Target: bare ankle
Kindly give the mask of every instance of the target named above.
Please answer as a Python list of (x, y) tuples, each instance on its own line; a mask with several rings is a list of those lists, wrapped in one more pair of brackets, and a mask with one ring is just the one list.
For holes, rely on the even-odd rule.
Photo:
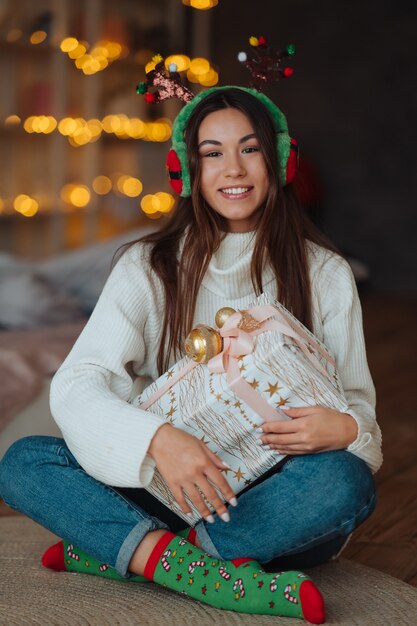
[(159, 529), (157, 530), (148, 532), (136, 549), (130, 561), (128, 569), (130, 572), (136, 575), (143, 575), (147, 561), (154, 548), (160, 539), (167, 531), (164, 529)]

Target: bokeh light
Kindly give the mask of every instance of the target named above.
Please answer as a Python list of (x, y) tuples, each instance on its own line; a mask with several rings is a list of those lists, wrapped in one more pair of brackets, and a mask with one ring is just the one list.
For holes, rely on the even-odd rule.
[(30, 43), (35, 45), (38, 44), (42, 43), (47, 38), (47, 34), (46, 32), (42, 30), (38, 30), (38, 31), (33, 32), (30, 37)]
[(98, 175), (100, 176), (95, 177), (92, 184), (93, 189), (97, 194), (102, 195), (108, 194), (112, 188), (112, 183), (109, 177), (102, 175)]

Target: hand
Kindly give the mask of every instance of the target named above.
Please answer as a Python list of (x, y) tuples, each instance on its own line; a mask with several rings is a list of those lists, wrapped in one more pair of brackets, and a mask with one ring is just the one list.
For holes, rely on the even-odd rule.
[[(235, 495), (227, 481), (220, 471), (227, 466), (201, 441), (192, 435), (169, 424), (164, 424), (157, 431), (152, 440), (148, 452), (154, 460), (159, 471), (182, 510), (186, 513), (192, 512), (184, 496), (184, 491), (203, 517), (210, 521), (214, 520), (209, 509), (204, 501), (199, 489), (213, 506), (220, 517), (228, 512), (226, 507), (209, 480), (217, 487), (227, 500), (233, 499)], [(238, 501), (232, 500), (231, 504), (235, 506)], [(224, 521), (228, 521), (228, 513)]]
[(286, 409), (282, 408), (285, 414), (293, 419), (273, 422), (265, 422), (261, 427), (265, 434), (260, 436), (263, 443), (282, 454), (291, 455), (296, 455), (341, 449), (345, 448), (357, 438), (357, 424), (353, 417), (349, 415), (336, 410), (320, 406)]

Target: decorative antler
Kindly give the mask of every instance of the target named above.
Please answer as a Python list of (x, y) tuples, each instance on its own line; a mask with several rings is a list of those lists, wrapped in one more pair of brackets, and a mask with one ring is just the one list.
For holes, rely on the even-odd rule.
[[(187, 103), (194, 98), (194, 94), (186, 87), (182, 84), (180, 75), (174, 62), (170, 64), (167, 72), (162, 55), (157, 55), (152, 58), (155, 64), (154, 69), (148, 72), (146, 82), (141, 82), (137, 87), (136, 92), (140, 94), (145, 94), (145, 101), (151, 104), (158, 103), (166, 99), (173, 98), (177, 98), (182, 100)], [(158, 91), (154, 92), (147, 91), (150, 86), (156, 87)]]
[(254, 50), (254, 57), (249, 60), (245, 52), (238, 53), (238, 60), (244, 64), (250, 72), (252, 76), (251, 87), (261, 92), (263, 86), (267, 81), (272, 80), (278, 81), (279, 79), (290, 77), (293, 73), (292, 67), (281, 67), (282, 60), (287, 57), (295, 55), (296, 50), (293, 44), (287, 45), (285, 49), (278, 51), (273, 49), (268, 46), (264, 37), (255, 37), (253, 36), (249, 38), (249, 43)]

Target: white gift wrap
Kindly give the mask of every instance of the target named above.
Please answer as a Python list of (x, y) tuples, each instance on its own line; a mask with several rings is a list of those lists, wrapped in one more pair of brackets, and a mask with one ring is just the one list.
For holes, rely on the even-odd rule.
[[(147, 409), (161, 416), (167, 421), (199, 438), (231, 468), (222, 470), (233, 490), (238, 493), (285, 457), (272, 450), (264, 449), (257, 443), (261, 435), (255, 431), (265, 420), (231, 389), (224, 373), (210, 373), (208, 365), (199, 364), (186, 373)], [(278, 302), (273, 302), (278, 315), (283, 315), (293, 329), (297, 328), (304, 343), (328, 374), (329, 379), (308, 359), (294, 338), (276, 330), (268, 330), (256, 337), (254, 352), (238, 359), (240, 376), (277, 411), (275, 419), (290, 419), (280, 411), (280, 407), (300, 407), (310, 405), (323, 405), (345, 413), (348, 409), (337, 371), (325, 346)], [(202, 517), (192, 503), (188, 501), (193, 512), (193, 518), (189, 517), (182, 511), (157, 469), (147, 490), (187, 522), (195, 523)], [(178, 373), (192, 362), (186, 357), (173, 365), (170, 370), (145, 389), (141, 394), (131, 401), (134, 406), (141, 405)], [(257, 305), (265, 303), (266, 296), (258, 298)], [(179, 454), (175, 449), (167, 449), (168, 454)], [(207, 502), (208, 507), (213, 511), (211, 504)]]

